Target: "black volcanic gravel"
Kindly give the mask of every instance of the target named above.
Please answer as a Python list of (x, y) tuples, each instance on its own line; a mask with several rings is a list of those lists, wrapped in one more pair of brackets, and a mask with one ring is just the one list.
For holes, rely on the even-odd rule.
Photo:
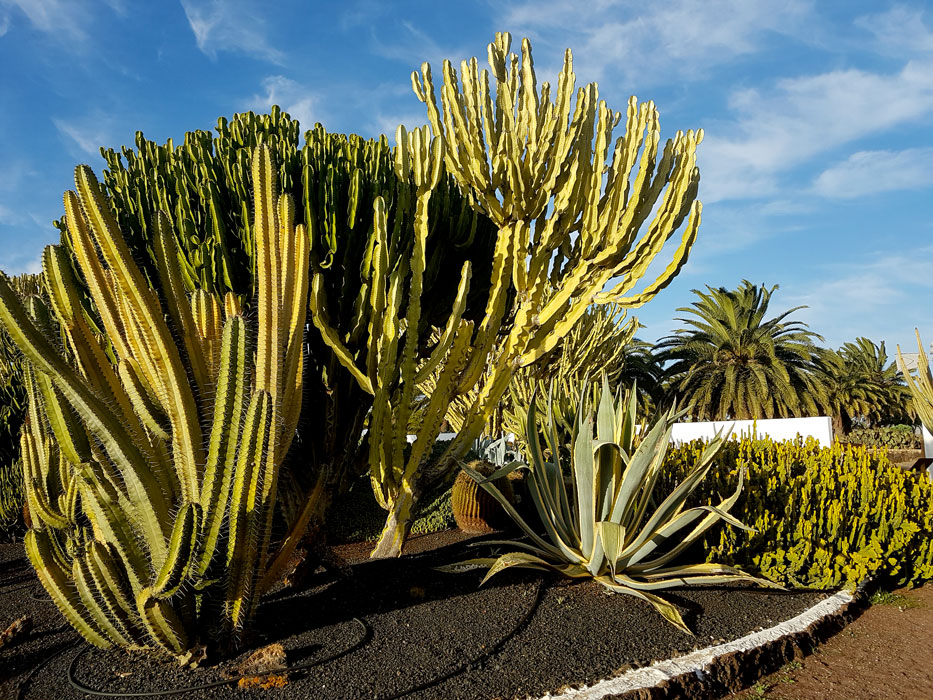
[[(288, 686), (274, 690), (242, 690), (230, 685), (168, 697), (200, 698), (253, 697), (290, 699), (363, 698), (471, 699), (537, 696), (566, 687), (592, 683), (613, 673), (731, 639), (793, 617), (826, 596), (821, 592), (784, 593), (742, 587), (676, 590), (665, 595), (680, 607), (695, 636), (688, 636), (667, 623), (647, 604), (624, 595), (607, 595), (597, 583), (568, 581), (527, 571), (506, 570), (480, 589), (481, 571), (445, 575), (430, 567), (478, 555), (477, 550), (458, 543), (397, 560), (356, 563), (348, 580), (320, 571), (307, 592), (274, 591), (263, 603), (258, 613), (256, 646), (279, 641), (285, 647), (290, 667), (323, 662), (291, 673)], [(0, 545), (0, 626), (26, 613), (34, 617), (34, 630), (21, 643), (0, 652), (0, 697), (66, 700), (88, 697), (68, 686), (68, 665), (77, 652), (85, 650), (76, 663), (76, 677), (89, 687), (112, 692), (148, 692), (219, 681), (237, 659), (192, 670), (139, 653), (105, 652), (80, 644), (37, 583), (19, 545)], [(442, 544), (458, 538), (442, 532), (436, 539)]]

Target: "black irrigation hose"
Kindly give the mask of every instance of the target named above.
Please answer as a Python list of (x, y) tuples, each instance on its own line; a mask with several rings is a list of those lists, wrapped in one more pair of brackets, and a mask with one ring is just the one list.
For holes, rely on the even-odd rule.
[(450, 670), (434, 678), (416, 685), (403, 691), (388, 695), (377, 695), (375, 700), (396, 700), (411, 694), (437, 685), (465, 671), (471, 666), (490, 657), (500, 649), (506, 642), (514, 637), (529, 621), (537, 609), (540, 602), (543, 585), (543, 580), (539, 579), (536, 585), (534, 597), (531, 604), (519, 621), (509, 632), (504, 635), (494, 644), (473, 658), (461, 662)]
[[(21, 700), (23, 697), (23, 692), (30, 684), (32, 679), (40, 669), (52, 661), (80, 643), (83, 640), (80, 637), (67, 644), (47, 657), (43, 659), (32, 668), (25, 677), (18, 682), (16, 694), (14, 700)], [(57, 632), (62, 631), (71, 625), (67, 625), (54, 631)]]
[(205, 690), (237, 683), (244, 678), (264, 677), (279, 674), (290, 673), (308, 669), (334, 660), (352, 652), (366, 644), (371, 639), (371, 629), (365, 621), (359, 618), (353, 618), (352, 621), (358, 624), (362, 630), (362, 634), (358, 640), (346, 648), (323, 658), (289, 667), (284, 669), (257, 674), (246, 674), (231, 678), (198, 685), (166, 690), (139, 692), (114, 692), (95, 689), (84, 685), (75, 678), (75, 667), (80, 657), (93, 648), (90, 644), (78, 651), (72, 659), (68, 669), (68, 680), (71, 686), (79, 692), (100, 697), (123, 698), (140, 698), (166, 696)]

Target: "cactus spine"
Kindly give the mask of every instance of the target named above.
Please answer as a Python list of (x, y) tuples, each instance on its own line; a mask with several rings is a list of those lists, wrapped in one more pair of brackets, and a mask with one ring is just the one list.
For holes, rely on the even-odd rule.
[[(42, 582), (66, 618), (87, 639), (98, 646), (153, 647), (190, 662), (204, 632), (226, 632), (226, 641), (237, 644), (257, 603), (260, 577), (269, 560), (271, 521), (279, 468), (294, 435), (302, 396), (302, 341), (305, 318), (309, 247), (304, 225), (295, 225), (288, 196), (278, 197), (271, 151), (260, 146), (253, 155), (258, 306), (255, 358), (248, 350), (248, 330), (235, 297), (185, 289), (171, 222), (160, 212), (154, 224), (157, 285), (152, 287), (133, 259), (96, 178), (86, 165), (76, 168), (77, 191), (64, 195), (68, 236), (98, 318), (80, 303), (79, 288), (67, 251), (58, 245), (47, 248), (42, 262), (52, 308), (72, 357), (62, 357), (43, 332), (41, 306), (28, 313), (0, 274), (0, 321), (32, 366), (27, 373), (28, 414), (21, 438), (27, 498), (36, 518), (26, 548)], [(199, 605), (194, 598), (209, 595), (225, 605)], [(235, 506), (244, 517), (225, 516)], [(295, 373), (285, 382), (284, 368)], [(166, 316), (182, 341), (178, 344)], [(252, 419), (259, 405), (262, 419)]]

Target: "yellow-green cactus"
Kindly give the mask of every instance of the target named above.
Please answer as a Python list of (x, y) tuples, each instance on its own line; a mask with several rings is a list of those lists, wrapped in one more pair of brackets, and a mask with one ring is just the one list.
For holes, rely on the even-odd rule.
[[(154, 647), (185, 661), (195, 661), (201, 634), (221, 632), (228, 643), (237, 644), (257, 603), (264, 569), (271, 560), (270, 530), (279, 468), (294, 435), (302, 396), (302, 352), (310, 244), (303, 226), (294, 224), (290, 198), (278, 196), (271, 150), (258, 146), (252, 158), (257, 259), (256, 354), (248, 346), (249, 332), (235, 296), (185, 292), (172, 223), (160, 212), (153, 224), (158, 285), (152, 286), (135, 263), (96, 178), (86, 165), (76, 169), (77, 192), (65, 193), (67, 235), (99, 318), (93, 318), (81, 302), (70, 256), (63, 247), (49, 246), (42, 261), (52, 309), (64, 336), (68, 357), (62, 357), (41, 328), (42, 307), (35, 304), (30, 315), (0, 274), (0, 321), (31, 364), (27, 377), (28, 412), (21, 438), (27, 497), (35, 521), (27, 537), (27, 551), (40, 579), (66, 618), (88, 641), (99, 646)], [(196, 601), (210, 595), (209, 605)]]
[[(695, 152), (703, 132), (679, 132), (661, 148), (658, 113), (653, 104), (629, 101), (624, 134), (612, 145), (612, 130), (622, 117), (599, 100), (595, 83), (578, 90), (575, 97), (571, 54), (568, 50), (553, 99), (549, 83), (538, 88), (528, 40), (523, 41), (521, 60), (509, 52), (511, 36), (499, 33), (488, 49), (494, 89), (490, 90), (490, 72), (479, 71), (476, 59), (462, 62), (460, 79), (449, 62), (444, 62), (444, 82), (438, 107), (429, 64), (411, 76), (417, 98), (425, 102), (434, 136), (443, 144), (446, 168), (474, 204), (499, 227), (485, 311), (473, 329), (457, 322), (455, 311), (429, 359), (415, 371), (415, 382), (421, 381), (443, 362), (443, 385), (433, 394), (411, 456), (420, 460), (445, 414), (452, 397), (475, 391), (461, 430), (431, 475), (418, 466), (401, 470), (402, 479), (387, 476), (396, 458), (384, 451), (374, 457), (381, 465), (373, 475), (376, 489), (388, 493), (389, 519), (375, 554), (398, 554), (410, 523), (410, 509), (422, 483), (446, 472), (482, 432), (518, 368), (533, 363), (554, 349), (593, 303), (615, 302), (624, 308), (638, 307), (654, 297), (682, 269), (698, 231), (701, 207), (696, 198), (699, 179)], [(685, 221), (684, 233), (669, 265), (640, 291), (636, 291), (649, 266)], [(394, 318), (385, 324), (386, 346), (393, 354), (399, 331)], [(406, 427), (407, 406), (402, 405), (393, 418), (396, 435)], [(371, 346), (368, 381), (373, 381), (376, 356)], [(389, 283), (386, 299), (400, 291)]]

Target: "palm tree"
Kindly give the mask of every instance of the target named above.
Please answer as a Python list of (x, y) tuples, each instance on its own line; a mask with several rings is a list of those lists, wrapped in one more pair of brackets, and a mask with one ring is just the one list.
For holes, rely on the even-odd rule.
[(834, 433), (839, 435), (848, 433), (856, 420), (867, 426), (904, 421), (911, 413), (909, 391), (894, 361), (889, 362), (884, 342), (877, 345), (867, 338), (859, 337), (853, 342), (846, 343), (837, 351), (826, 351), (824, 384), (827, 388), (828, 399), (827, 408), (832, 412)]
[(802, 322), (784, 320), (803, 306), (795, 307), (766, 320), (770, 299), (778, 284), (768, 289), (745, 281), (735, 290), (707, 287), (708, 293), (692, 290), (700, 299), (688, 307), (677, 309), (691, 316), (677, 319), (690, 326), (660, 340), (658, 360), (669, 364), (664, 368), (669, 390), (681, 405), (688, 406), (690, 415), (699, 420), (745, 419), (818, 415), (827, 398), (822, 378), (821, 352), (813, 341), (822, 339)]

